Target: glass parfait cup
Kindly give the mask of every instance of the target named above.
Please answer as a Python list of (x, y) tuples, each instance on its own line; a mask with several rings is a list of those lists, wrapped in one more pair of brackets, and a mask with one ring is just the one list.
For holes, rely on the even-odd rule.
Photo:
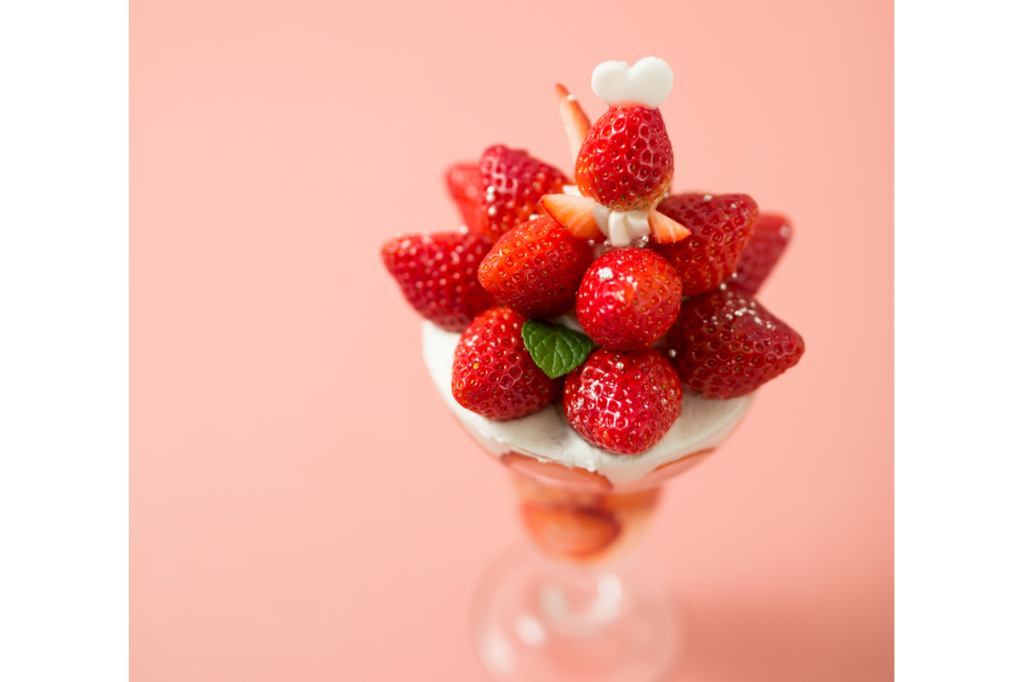
[(729, 401), (710, 401), (686, 395), (675, 436), (636, 457), (592, 450), (601, 463), (592, 470), (567, 463), (566, 453), (588, 447), (566, 423), (559, 404), (550, 404), (539, 412), (511, 422), (495, 422), (466, 410), (451, 397), (451, 361), (459, 335), (442, 332), (428, 323), (424, 325), (424, 358), (444, 402), (470, 436), (509, 471), (528, 543), (510, 550), (490, 567), (480, 585), (474, 603), (474, 637), (480, 659), (492, 676), (500, 680), (619, 682), (640, 682), (662, 679), (681, 663), (686, 641), (683, 618), (673, 588), (654, 564), (638, 561), (635, 551), (656, 509), (665, 482), (702, 462), (737, 426), (753, 399), (749, 396)]

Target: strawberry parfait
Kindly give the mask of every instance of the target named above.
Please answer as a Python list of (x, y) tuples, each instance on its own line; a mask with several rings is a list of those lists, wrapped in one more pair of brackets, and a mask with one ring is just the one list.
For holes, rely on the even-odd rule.
[(699, 463), (730, 435), (750, 407), (755, 390), (796, 364), (805, 349), (801, 337), (754, 298), (793, 234), (784, 216), (761, 213), (747, 194), (669, 193), (674, 170), (673, 150), (659, 107), (672, 89), (672, 71), (664, 61), (650, 56), (632, 65), (608, 61), (593, 70), (593, 91), (609, 107), (592, 126), (573, 96), (561, 84), (555, 88), (575, 163), (573, 178), (524, 152), (497, 145), (486, 149), (478, 162), (456, 164), (447, 173), (447, 186), (465, 224), (458, 232), (395, 236), (382, 248), (384, 262), (408, 301), (423, 317), (423, 351), (428, 370), (450, 410), (481, 445), (514, 472), (524, 525), (537, 546), (550, 557), (573, 562), (594, 562), (617, 554), (639, 535), (655, 505), (661, 483)]

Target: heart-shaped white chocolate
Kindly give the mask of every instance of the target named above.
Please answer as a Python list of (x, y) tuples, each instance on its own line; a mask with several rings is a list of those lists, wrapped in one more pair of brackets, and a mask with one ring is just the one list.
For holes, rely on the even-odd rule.
[(596, 96), (609, 106), (628, 104), (637, 104), (653, 109), (658, 107), (667, 97), (671, 90), (673, 82), (673, 73), (671, 67), (662, 59), (655, 57), (644, 57), (631, 66), (624, 62), (609, 61), (598, 65), (594, 70), (592, 76), (592, 88)]

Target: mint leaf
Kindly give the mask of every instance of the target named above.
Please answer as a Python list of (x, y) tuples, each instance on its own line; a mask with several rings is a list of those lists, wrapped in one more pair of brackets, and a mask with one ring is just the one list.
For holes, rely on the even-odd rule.
[(526, 347), (535, 362), (549, 378), (553, 379), (568, 373), (584, 362), (594, 346), (593, 342), (590, 338), (563, 325), (534, 320), (529, 320), (523, 325), (522, 336)]

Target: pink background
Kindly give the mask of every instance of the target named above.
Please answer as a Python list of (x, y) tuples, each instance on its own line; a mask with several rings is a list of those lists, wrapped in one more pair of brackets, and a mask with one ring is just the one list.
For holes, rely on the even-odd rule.
[(589, 90), (590, 71), (599, 61), (657, 55), (673, 64), (676, 87), (663, 109), (677, 158), (675, 190), (747, 191), (766, 209), (790, 214), (797, 238), (759, 299), (803, 334), (809, 349), (799, 366), (768, 386), (736, 436), (709, 461), (671, 484), (645, 549), (671, 566), (695, 627), (682, 680), (887, 680), (893, 666), (893, 267), (893, 27), (891, 2), (672, 2), (631, 4), (624, 18), (612, 2), (447, 3), (442, 10), (419, 3), (174, 1), (134, 3), (131, 9), (131, 674), (134, 681), (485, 680), (469, 643), (468, 612), (473, 587), (484, 568), (519, 532), (505, 475), (470, 443), (436, 397), (419, 356), (419, 322), (379, 263), (378, 246), (394, 232), (454, 230), (459, 221), (442, 188), (442, 170), (499, 142), (523, 148), (565, 169), (570, 165), (552, 90), (559, 80), (577, 94), (592, 119), (603, 110)]

